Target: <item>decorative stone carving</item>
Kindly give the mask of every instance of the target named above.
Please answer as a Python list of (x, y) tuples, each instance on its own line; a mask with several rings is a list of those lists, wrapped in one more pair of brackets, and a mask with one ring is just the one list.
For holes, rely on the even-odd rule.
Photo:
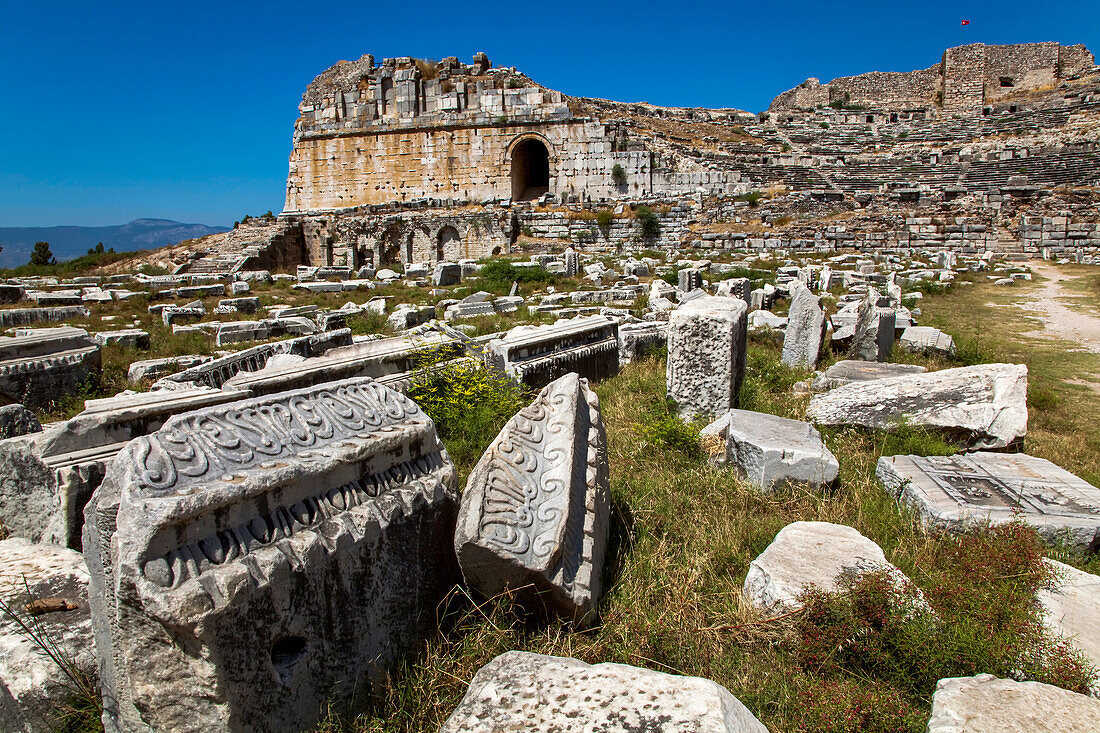
[(766, 733), (767, 728), (723, 686), (703, 678), (673, 675), (627, 665), (609, 663), (590, 665), (575, 659), (509, 651), (495, 658), (476, 673), (463, 700), (442, 727), (440, 733), (496, 733), (500, 731), (694, 731), (710, 733)]
[(610, 509), (608, 461), (605, 436), (597, 398), (585, 379), (572, 372), (546, 386), (531, 405), (523, 409), (506, 424), (471, 473), (462, 500), (454, 544), (466, 583), (490, 598), (511, 587), (533, 608), (544, 609), (582, 623), (593, 619), (600, 593)]
[(998, 448), (1007, 446), (1027, 433), (1027, 367), (1023, 365), (1001, 364), (978, 365), (848, 384), (812, 397), (806, 416), (815, 423), (827, 425), (853, 425), (874, 430), (894, 430), (903, 425), (927, 427), (941, 431), (973, 448)]
[(879, 458), (875, 476), (890, 493), (917, 509), (923, 521), (938, 528), (959, 529), (991, 523), (1000, 524), (1020, 519), (1032, 526), (1051, 543), (1064, 543), (1089, 551), (1100, 549), (1100, 489), (1046, 460), (1023, 454), (976, 452), (948, 457), (893, 456)]
[(92, 581), (90, 589), (107, 729), (201, 731), (260, 726), (275, 732), (312, 727), (326, 698), (355, 695), (359, 683), (375, 676), (415, 641), (458, 574), (450, 542), (457, 505), (455, 472), (429, 418), (409, 399), (368, 379), (354, 379), (174, 416), (154, 433), (130, 441), (113, 462), (86, 510), (84, 545)]
[(88, 336), (87, 332), (76, 328), (60, 327), (47, 329), (39, 329), (14, 337), (0, 337), (0, 396), (7, 397), (7, 401), (19, 403), (32, 410), (47, 407), (56, 400), (74, 392), (89, 379), (97, 375), (100, 367), (100, 348)]
[(495, 366), (528, 386), (541, 387), (569, 372), (575, 372), (588, 379), (596, 380), (613, 374), (618, 370), (619, 358), (618, 323), (607, 316), (589, 316), (560, 320), (549, 326), (516, 326), (503, 337), (489, 341), (488, 351)]
[(714, 416), (735, 406), (745, 368), (747, 329), (747, 306), (741, 299), (704, 296), (674, 311), (669, 319), (668, 342), (669, 354), (666, 371), (667, 393), (676, 403), (681, 417)]

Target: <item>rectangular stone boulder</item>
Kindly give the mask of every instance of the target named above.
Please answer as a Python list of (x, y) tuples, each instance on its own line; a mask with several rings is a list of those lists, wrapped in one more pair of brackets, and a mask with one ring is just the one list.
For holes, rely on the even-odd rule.
[(813, 295), (809, 289), (800, 284), (793, 288), (791, 303), (783, 342), (782, 361), (785, 365), (795, 368), (812, 369), (816, 366), (826, 336), (827, 320), (818, 295)]
[(1053, 543), (1063, 543), (1088, 551), (1100, 550), (1100, 489), (1047, 460), (1023, 454), (976, 452), (948, 457), (893, 456), (880, 458), (876, 470), (876, 478), (890, 493), (916, 509), (925, 523), (942, 528), (960, 530), (991, 523), (1002, 524), (1019, 519), (1034, 527), (1047, 540)]
[(1023, 365), (1001, 364), (982, 364), (972, 366), (851, 383), (812, 397), (806, 416), (819, 425), (851, 425), (874, 430), (892, 431), (904, 426), (924, 427), (937, 430), (971, 448), (1003, 448), (1027, 434), (1027, 367)]
[(85, 511), (84, 548), (91, 577), (90, 594), (107, 728), (124, 731), (301, 730), (314, 726), (326, 699), (347, 699), (409, 649), (435, 617), (437, 604), (458, 575), (451, 543), (457, 504), (455, 471), (430, 419), (409, 399), (369, 379), (352, 379), (177, 415), (152, 434), (131, 440), (115, 459)]
[(668, 332), (668, 359), (666, 371), (667, 394), (676, 404), (681, 417), (691, 419), (699, 416), (712, 417), (736, 406), (737, 395), (744, 375), (747, 343), (747, 306), (741, 299), (704, 296), (674, 311), (670, 316)]

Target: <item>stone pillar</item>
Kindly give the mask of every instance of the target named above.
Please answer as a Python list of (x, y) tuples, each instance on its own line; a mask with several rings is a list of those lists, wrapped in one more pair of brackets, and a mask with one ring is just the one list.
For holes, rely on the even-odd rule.
[(669, 322), (668, 339), (668, 359), (666, 377), (668, 396), (676, 402), (680, 416), (688, 420), (701, 416), (709, 418), (736, 406), (738, 392), (745, 370), (748, 307), (741, 299), (703, 296), (672, 312)]

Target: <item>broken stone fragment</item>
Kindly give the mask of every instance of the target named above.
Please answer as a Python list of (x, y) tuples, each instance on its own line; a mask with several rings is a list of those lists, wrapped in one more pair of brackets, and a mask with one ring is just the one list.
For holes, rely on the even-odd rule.
[(1027, 367), (1023, 365), (1001, 364), (978, 365), (848, 384), (812, 397), (806, 416), (819, 425), (851, 425), (874, 430), (894, 431), (904, 426), (924, 427), (938, 430), (972, 448), (999, 448), (1007, 446), (1025, 435), (1027, 427)]
[(733, 409), (701, 431), (701, 441), (710, 441), (712, 434), (716, 440), (707, 444), (709, 456), (720, 458), (719, 463), (732, 463), (746, 481), (762, 491), (771, 491), (783, 485), (797, 485), (815, 488), (832, 483), (838, 475), (839, 463), (822, 441), (820, 433), (810, 424), (769, 414)]
[(929, 354), (945, 357), (953, 357), (956, 352), (956, 347), (951, 336), (935, 328), (918, 326), (909, 326), (903, 331), (899, 341), (900, 348), (913, 353)]
[(511, 589), (533, 610), (550, 612), (585, 624), (594, 617), (600, 594), (610, 509), (608, 462), (605, 436), (597, 398), (585, 379), (572, 372), (546, 386), (532, 404), (517, 413), (502, 429), (472, 471), (462, 497), (454, 544), (466, 583), (489, 598)]
[(815, 392), (824, 392), (854, 382), (864, 382), (898, 376), (923, 373), (927, 371), (925, 367), (917, 365), (882, 363), (876, 362), (853, 360), (841, 360), (828, 367), (825, 371), (817, 375), (812, 381), (811, 390)]
[(56, 730), (54, 717), (59, 709), (74, 692), (74, 686), (57, 662), (21, 626), (17, 618), (36, 630), (41, 638), (54, 646), (56, 652), (82, 673), (92, 675), (97, 668), (88, 601), (88, 574), (82, 556), (75, 551), (49, 544), (37, 544), (14, 537), (0, 541), (0, 598), (9, 612), (0, 613), (0, 729), (5, 731), (43, 733)]
[(712, 418), (735, 406), (745, 369), (748, 307), (741, 299), (704, 296), (672, 312), (669, 322), (666, 379), (668, 397), (675, 402), (681, 418), (690, 419), (701, 416)]
[(811, 291), (800, 283), (794, 287), (783, 343), (782, 361), (785, 365), (795, 368), (811, 369), (815, 368), (824, 342), (827, 328), (827, 320), (818, 296), (813, 295)]
[[(1048, 558), (1043, 561), (1054, 568), (1060, 578), (1056, 590), (1039, 590), (1038, 599), (1042, 607), (1044, 624), (1053, 635), (1067, 639), (1071, 645), (1081, 652), (1092, 664), (1100, 668), (1100, 577)], [(1100, 680), (1095, 680), (1093, 696), (1096, 696), (1095, 688), (1100, 685)]]
[(932, 710), (927, 733), (1075, 733), (1100, 730), (1100, 700), (1054, 686), (1032, 681), (1021, 682), (997, 678), (989, 674), (980, 674), (973, 677), (948, 678), (939, 680), (932, 701)]
[(838, 591), (837, 578), (886, 570), (903, 582), (906, 578), (896, 567), (889, 563), (878, 545), (851, 527), (824, 522), (799, 521), (788, 525), (781, 530), (770, 545), (750, 565), (743, 587), (744, 595), (751, 605), (770, 614), (779, 614), (800, 608), (799, 596), (812, 586), (826, 592)]
[(875, 476), (889, 493), (915, 508), (927, 525), (954, 530), (1021, 520), (1032, 526), (1049, 542), (1067, 544), (1089, 552), (1100, 549), (1100, 489), (1047, 460), (1023, 454), (975, 452), (956, 456), (893, 456), (879, 458)]
[(113, 461), (85, 511), (84, 539), (106, 728), (124, 730), (204, 731), (259, 727), (272, 732), (312, 729), (326, 701), (354, 696), (363, 680), (375, 678), (412, 647), (435, 618), (436, 606), (458, 578), (451, 541), (457, 507), (455, 471), (430, 419), (404, 395), (363, 377), (176, 414), (153, 433), (131, 440)]
[(501, 731), (690, 731), (713, 733), (766, 733), (767, 728), (723, 686), (703, 678), (673, 675), (622, 664), (609, 663), (590, 665), (572, 658), (550, 656), (510, 650), (479, 669), (462, 701), (442, 727), (440, 733), (494, 733)]

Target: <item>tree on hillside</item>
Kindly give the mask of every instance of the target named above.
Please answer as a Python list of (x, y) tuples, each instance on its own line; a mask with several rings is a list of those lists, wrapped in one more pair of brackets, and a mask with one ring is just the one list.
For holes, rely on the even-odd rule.
[(56, 259), (51, 251), (49, 243), (44, 241), (35, 242), (34, 248), (31, 254), (30, 264), (36, 266), (43, 266), (56, 264)]

